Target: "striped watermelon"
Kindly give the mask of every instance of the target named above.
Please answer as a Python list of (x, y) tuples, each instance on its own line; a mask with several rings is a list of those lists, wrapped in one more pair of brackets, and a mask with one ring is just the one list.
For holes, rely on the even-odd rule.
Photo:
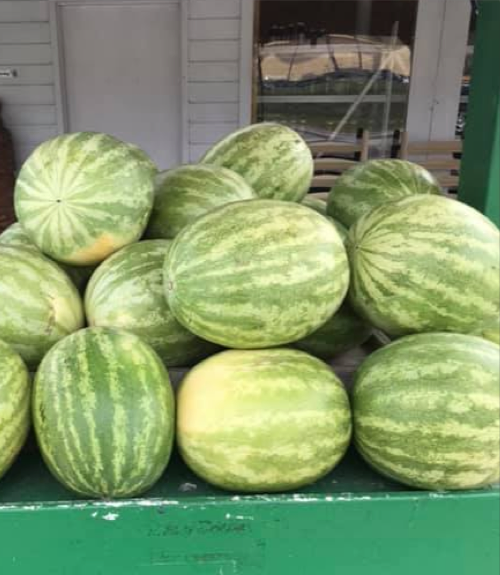
[(436, 490), (477, 488), (499, 480), (499, 346), (472, 336), (432, 333), (406, 337), (376, 352), (363, 363), (356, 375), (353, 396), (355, 443), (362, 456), (379, 472), (412, 487)]
[[(23, 247), (34, 250), (39, 253), (41, 252), (32, 241), (19, 223), (15, 223), (11, 225), (0, 234), (0, 245), (7, 245)], [(95, 266), (83, 266), (77, 267), (59, 263), (58, 265), (67, 273), (79, 291), (83, 293), (90, 277), (95, 269)]]
[(113, 328), (129, 331), (139, 336), (147, 343), (152, 346), (164, 362), (169, 367), (190, 365), (193, 361), (201, 359), (217, 351), (217, 346), (201, 339), (192, 334), (179, 324), (170, 311), (164, 296), (162, 270), (167, 250), (171, 243), (167, 240), (151, 240), (137, 243), (123, 248), (101, 264), (91, 279), (85, 295), (85, 309), (89, 325)]
[(290, 201), (301, 201), (310, 188), (314, 169), (312, 155), (306, 143), (298, 133), (283, 125), (272, 123), (259, 123), (235, 132), (213, 146), (202, 159), (201, 163), (221, 166), (231, 169), (242, 176), (260, 198)]
[(34, 250), (39, 251), (28, 235), (23, 229), (21, 225), (17, 222), (7, 227), (0, 235), (0, 245), (6, 245), (22, 247)]
[(25, 441), (30, 427), (30, 383), (27, 369), (18, 353), (10, 346), (0, 340), (0, 478), (5, 474), (17, 456)]
[(174, 428), (174, 399), (167, 371), (153, 349), (135, 335), (103, 328), (88, 328), (71, 335), (54, 346), (41, 363), (34, 382), (33, 405), (33, 419), (38, 442), (44, 459), (52, 473), (64, 486), (80, 495), (99, 498), (114, 498), (131, 497), (147, 491), (160, 478), (168, 463), (172, 447)]
[(306, 196), (301, 203), (305, 206), (319, 213), (324, 216), (329, 218), (335, 226), (345, 245), (347, 241), (348, 230), (345, 227), (345, 226), (338, 221), (328, 216), (326, 209), (328, 208), (326, 202), (318, 198)]
[(326, 201), (314, 196), (310, 195), (306, 195), (301, 203), (306, 206), (316, 211), (322, 215), (327, 217), (327, 205)]
[(248, 492), (284, 491), (310, 484), (329, 472), (343, 456), (349, 443), (351, 434), (351, 415), (348, 397), (343, 386), (331, 370), (319, 360), (297, 350), (275, 349), (274, 350), (226, 351), (204, 361), (191, 371), (182, 382), (178, 397), (177, 437), (181, 455), (195, 473), (210, 483), (225, 489)]
[(202, 165), (186, 165), (161, 173), (156, 187), (153, 211), (148, 225), (147, 234), (148, 238), (169, 239), (173, 238), (187, 225), (213, 209), (231, 202), (253, 199), (257, 196), (243, 178), (234, 172), (218, 166)]
[(329, 361), (337, 355), (363, 344), (369, 339), (372, 333), (372, 328), (354, 312), (351, 306), (348, 302), (344, 302), (340, 308), (326, 323), (313, 333), (295, 343), (295, 347), (323, 360)]
[(378, 205), (390, 201), (417, 194), (440, 194), (441, 190), (437, 181), (425, 168), (409, 161), (393, 159), (378, 159), (362, 163), (348, 170), (337, 180), (328, 197), (328, 214), (342, 223), (349, 228), (362, 216)]
[(500, 345), (500, 316), (495, 316), (497, 317), (490, 318), (479, 326), (474, 329), (471, 333), (472, 335), (476, 335), (494, 343)]
[(349, 248), (352, 272), (351, 299), (357, 311), (375, 326), (391, 335), (397, 336), (415, 332), (446, 331), (467, 333), (478, 324), (499, 312), (500, 235), (498, 229), (481, 214), (469, 206), (443, 196), (419, 195), (381, 205), (359, 220), (350, 231)]
[(44, 355), (57, 341), (82, 327), (84, 323), (83, 308), (80, 297), (75, 287), (66, 274), (53, 262), (41, 254), (26, 248), (2, 245), (0, 252), (0, 338), (13, 346), (22, 357), (29, 367), (34, 367), (39, 363)]
[(98, 263), (120, 248), (139, 239), (145, 229), (153, 204), (154, 178), (157, 170), (143, 152), (108, 135), (84, 132), (59, 136), (40, 145), (27, 160), (21, 169), (15, 188), (15, 208), (18, 219), (34, 243), (46, 254), (58, 261), (75, 265), (90, 265)]
[(165, 289), (170, 308), (178, 320), (188, 329), (203, 338), (231, 348), (257, 348), (277, 346), (295, 341), (311, 333), (325, 322), (340, 307), (348, 286), (349, 270), (345, 249), (337, 232), (327, 219), (299, 204), (269, 200), (254, 200), (229, 204), (212, 211), (183, 230), (173, 242), (165, 266)]

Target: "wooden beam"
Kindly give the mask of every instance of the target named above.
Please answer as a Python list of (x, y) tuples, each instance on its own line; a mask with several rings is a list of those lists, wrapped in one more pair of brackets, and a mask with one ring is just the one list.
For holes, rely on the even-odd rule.
[(500, 1), (481, 0), (479, 4), (479, 12), (474, 53), (472, 77), (460, 181), (459, 198), (481, 211), (499, 226), (500, 223), (500, 207), (499, 203), (500, 189), (500, 76), (498, 72), (498, 55), (500, 51)]

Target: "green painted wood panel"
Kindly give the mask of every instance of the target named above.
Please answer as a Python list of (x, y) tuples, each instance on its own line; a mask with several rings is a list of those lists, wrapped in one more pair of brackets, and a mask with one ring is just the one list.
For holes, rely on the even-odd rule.
[(473, 68), (464, 145), (464, 151), (461, 166), (459, 197), (463, 201), (475, 207), (484, 213), (498, 225), (500, 224), (500, 77), (498, 69), (498, 54), (500, 54), (500, 0), (480, 0), (479, 5), (479, 13), (474, 51)]
[(111, 503), (78, 501), (51, 479), (37, 455), (27, 453), (0, 484), (0, 572), (9, 575), (144, 575), (152, 574), (193, 575), (387, 575), (498, 575), (500, 567), (498, 541), (499, 536), (498, 487), (476, 492), (438, 494), (408, 490), (375, 474), (352, 451), (338, 469), (316, 485), (295, 494), (266, 496), (236, 496), (216, 490), (199, 481), (177, 460), (173, 462), (164, 478), (147, 499)]

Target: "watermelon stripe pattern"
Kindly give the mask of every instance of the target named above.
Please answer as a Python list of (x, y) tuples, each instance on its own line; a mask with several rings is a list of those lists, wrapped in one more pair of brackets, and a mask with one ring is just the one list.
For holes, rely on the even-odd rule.
[(500, 350), (496, 345), (476, 337), (453, 334), (422, 334), (404, 338), (376, 352), (363, 363), (356, 376), (353, 394), (353, 404), (356, 446), (367, 462), (382, 474), (411, 486), (424, 489), (465, 489), (481, 487), (499, 480), (499, 374)]
[(372, 334), (372, 327), (355, 313), (348, 301), (345, 301), (340, 308), (326, 323), (313, 333), (293, 344), (294, 347), (326, 361), (329, 361), (336, 356), (340, 354), (363, 344), (369, 339)]
[(351, 299), (355, 307), (370, 323), (394, 336), (427, 331), (445, 331), (467, 333), (483, 320), (499, 313), (500, 238), (498, 229), (480, 213), (464, 204), (441, 196), (414, 196), (380, 206), (359, 220), (350, 232), (349, 250), (352, 270)]
[(18, 222), (12, 224), (3, 231), (0, 235), (0, 245), (6, 245), (22, 247), (34, 250), (39, 251), (38, 249)]
[(330, 369), (320, 361), (299, 351), (283, 349), (248, 351), (227, 351), (206, 360), (189, 373), (181, 385), (178, 398), (178, 442), (182, 456), (194, 472), (211, 483), (225, 489), (250, 492), (287, 490), (307, 485), (329, 472), (344, 455), (351, 437), (351, 413), (345, 389)]
[(257, 198), (254, 191), (237, 173), (222, 167), (206, 165), (186, 165), (162, 173), (158, 176), (153, 210), (146, 234), (149, 239), (172, 239), (186, 226), (213, 209), (231, 202), (248, 200)]
[(0, 300), (2, 304), (0, 311), (0, 338), (12, 345), (30, 367), (36, 367), (46, 352), (60, 339), (83, 327), (84, 321), (82, 301), (75, 287), (66, 274), (53, 262), (41, 254), (25, 248), (1, 245), (0, 250)]
[(314, 168), (312, 155), (306, 143), (298, 133), (285, 126), (273, 123), (260, 123), (242, 129), (231, 134), (209, 149), (200, 163), (226, 167), (241, 175), (260, 198), (300, 202), (309, 190), (311, 184)]
[[(7, 245), (23, 247), (36, 251), (37, 253), (41, 253), (23, 229), (19, 223), (13, 223), (0, 234), (0, 245)], [(59, 263), (58, 265), (66, 272), (80, 293), (84, 292), (87, 283), (95, 268), (91, 266), (76, 267)]]
[(165, 264), (164, 283), (170, 308), (179, 321), (188, 329), (203, 338), (228, 347), (244, 349), (276, 346), (295, 341), (312, 332), (325, 322), (340, 306), (348, 288), (349, 270), (345, 249), (337, 232), (327, 219), (299, 204), (267, 200), (254, 200), (235, 203), (214, 210), (184, 230), (174, 241)]
[(55, 346), (43, 360), (35, 378), (33, 401), (34, 424), (40, 448), (46, 464), (57, 479), (69, 489), (81, 495), (102, 498), (130, 497), (146, 491), (159, 479), (169, 460), (173, 439), (174, 399), (167, 372), (155, 352), (135, 335), (102, 328), (88, 328), (70, 336)]
[(24, 444), (30, 427), (30, 396), (31, 392), (28, 372), (20, 356), (8, 345), (0, 340), (0, 479), (11, 465)]
[(486, 321), (481, 324), (481, 325), (471, 332), (471, 335), (476, 335), (496, 344), (500, 346), (500, 316), (496, 316), (495, 318), (490, 318)]
[(395, 159), (377, 159), (362, 163), (348, 170), (338, 178), (328, 197), (328, 215), (339, 221), (345, 226), (349, 228), (362, 216), (378, 205), (391, 201), (418, 194), (441, 194), (441, 190), (437, 181), (426, 169), (419, 165), (408, 161)]
[(330, 219), (334, 225), (342, 240), (346, 244), (347, 240), (348, 230), (339, 221), (335, 220), (328, 215), (326, 209), (327, 205), (326, 202), (318, 198), (310, 197), (306, 196), (301, 203), (305, 206)]
[(193, 361), (201, 359), (219, 349), (215, 345), (200, 339), (183, 327), (175, 318), (169, 309), (164, 295), (163, 282), (163, 266), (171, 240), (148, 240), (125, 247), (102, 263), (92, 277), (85, 294), (85, 311), (90, 326), (106, 327), (129, 331), (139, 336), (155, 350), (167, 366), (172, 367), (190, 365)]
[(316, 211), (322, 215), (327, 217), (327, 203), (319, 198), (310, 196), (306, 196), (301, 203), (305, 206)]
[(15, 208), (17, 217), (29, 236), (40, 249), (55, 260), (74, 265), (90, 265), (98, 263), (123, 246), (138, 240), (144, 231), (153, 205), (154, 181), (156, 170), (151, 161), (133, 147), (105, 134), (85, 132), (59, 136), (42, 144), (35, 150), (22, 167), (15, 188)]

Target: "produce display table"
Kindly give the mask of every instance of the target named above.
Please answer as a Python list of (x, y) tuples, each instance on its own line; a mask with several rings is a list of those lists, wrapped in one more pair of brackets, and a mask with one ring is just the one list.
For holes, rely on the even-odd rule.
[[(161, 482), (143, 499), (114, 502), (79, 501), (54, 481), (36, 453), (25, 453), (0, 484), (0, 574), (5, 575), (136, 575), (162, 573), (177, 575), (400, 575), (499, 575), (499, 488), (493, 487), (480, 491), (453, 493), (433, 493), (409, 490), (372, 472), (352, 450), (340, 465), (328, 476), (313, 486), (295, 493), (276, 495), (246, 496), (230, 494), (212, 488), (200, 481), (175, 457)], [(342, 358), (333, 368), (348, 382), (361, 357), (359, 351)]]

